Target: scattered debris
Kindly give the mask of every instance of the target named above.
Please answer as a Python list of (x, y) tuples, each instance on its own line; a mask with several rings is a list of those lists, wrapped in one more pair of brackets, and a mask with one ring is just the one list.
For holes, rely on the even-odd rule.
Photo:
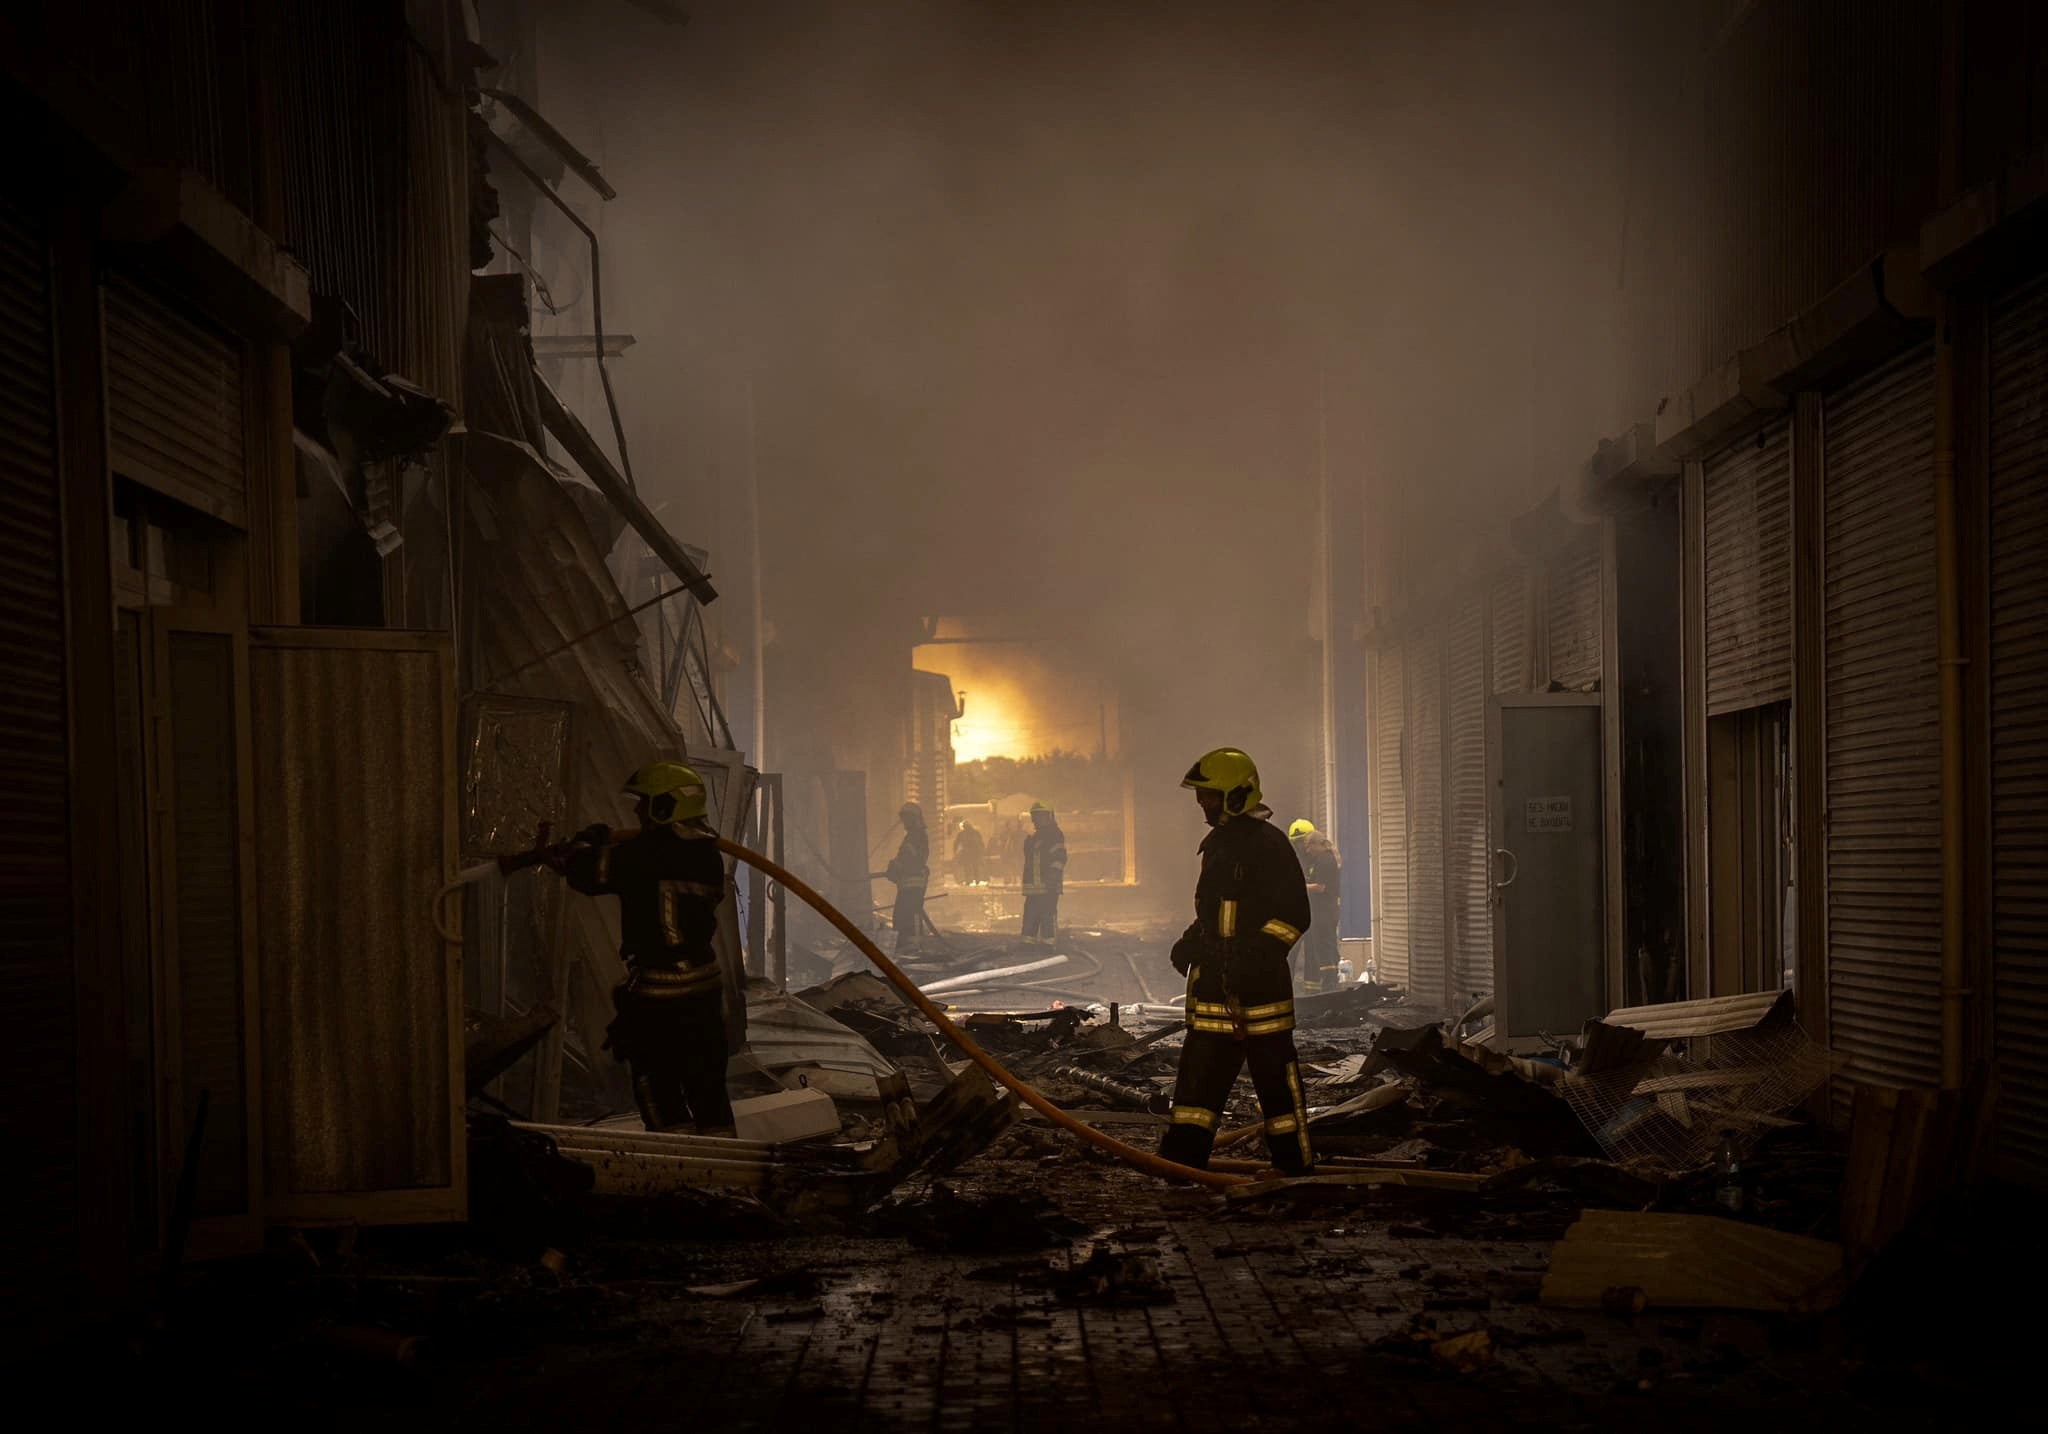
[(1176, 1298), (1171, 1288), (1164, 1283), (1155, 1261), (1142, 1255), (1113, 1252), (1105, 1246), (1097, 1246), (1082, 1263), (1054, 1271), (1051, 1283), (1055, 1297), (1064, 1304), (1115, 1307), (1139, 1307), (1173, 1303)]
[(1542, 1289), (1542, 1303), (1559, 1308), (1607, 1308), (1612, 1289), (1635, 1287), (1644, 1298), (1632, 1308), (1706, 1308), (1810, 1312), (1832, 1308), (1842, 1296), (1843, 1252), (1839, 1245), (1709, 1216), (1637, 1213), (1589, 1210), (1554, 1249)]

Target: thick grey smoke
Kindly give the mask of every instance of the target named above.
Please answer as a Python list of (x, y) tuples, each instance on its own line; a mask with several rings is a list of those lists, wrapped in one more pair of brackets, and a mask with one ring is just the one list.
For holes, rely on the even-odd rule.
[[(1316, 672), (1309, 623), (1319, 460), (1337, 483), (1365, 486), (1374, 521), (1416, 543), (1499, 522), (1557, 480), (1629, 414), (1611, 411), (1616, 146), (1606, 3), (977, 3), (973, 0), (703, 1), (679, 30), (624, 5), (557, 7), (542, 18), (541, 107), (596, 154), (621, 196), (602, 216), (611, 325), (639, 338), (616, 371), (643, 485), (674, 502), (681, 535), (712, 549), (736, 646), (747, 603), (745, 473), (759, 474), (767, 616), (771, 624), (770, 763), (852, 761), (832, 747), (901, 665), (921, 614), (1039, 614), (1052, 641), (1109, 662), (1124, 682), (1124, 742), (1163, 794), (1202, 747), (1233, 740), (1262, 753), (1281, 802), (1306, 800)], [(1195, 835), (1174, 804), (1149, 832), (1178, 854)]]

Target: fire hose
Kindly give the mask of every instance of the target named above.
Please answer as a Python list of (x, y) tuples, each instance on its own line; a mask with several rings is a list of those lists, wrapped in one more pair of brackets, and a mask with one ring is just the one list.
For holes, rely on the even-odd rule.
[[(1067, 1113), (1015, 1075), (948, 1017), (864, 932), (813, 888), (773, 860), (722, 837), (717, 840), (720, 851), (754, 867), (800, 898), (851, 942), (904, 997), (976, 1066), (1053, 1124), (1143, 1173), (1220, 1188), (1246, 1183), (1248, 1175), (1187, 1167), (1119, 1140)], [(492, 872), (516, 870), (543, 861), (540, 845), (533, 852), (468, 867), (437, 894), (433, 919), (445, 939), (460, 941), (441, 924), (442, 904), (451, 892)], [(622, 830), (611, 833), (614, 844), (639, 834), (635, 830)], [(539, 841), (546, 844), (545, 827)]]

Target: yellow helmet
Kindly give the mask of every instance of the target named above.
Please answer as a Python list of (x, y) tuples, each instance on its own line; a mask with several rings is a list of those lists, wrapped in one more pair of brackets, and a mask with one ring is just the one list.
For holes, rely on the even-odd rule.
[(1189, 769), (1181, 785), (1185, 788), (1217, 791), (1223, 795), (1225, 816), (1241, 816), (1261, 803), (1260, 781), (1256, 765), (1249, 755), (1237, 748), (1220, 748), (1207, 753)]
[(707, 812), (707, 788), (701, 776), (691, 767), (681, 762), (667, 760), (651, 763), (635, 772), (622, 790), (648, 800), (649, 817), (658, 824), (667, 825), (702, 819)]
[(1310, 820), (1303, 818), (1292, 822), (1286, 831), (1290, 840), (1297, 840), (1316, 833), (1316, 828)]

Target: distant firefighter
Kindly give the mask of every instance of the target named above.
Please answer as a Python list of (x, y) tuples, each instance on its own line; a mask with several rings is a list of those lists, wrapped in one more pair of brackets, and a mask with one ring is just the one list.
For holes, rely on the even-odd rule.
[(735, 1123), (725, 1084), (727, 1061), (722, 975), (712, 947), (717, 908), (725, 893), (726, 875), (715, 832), (705, 823), (706, 787), (698, 772), (681, 762), (660, 760), (635, 772), (623, 789), (635, 797), (640, 834), (614, 844), (608, 827), (596, 824), (556, 851), (550, 862), (579, 893), (620, 898), (621, 953), (630, 974), (612, 993), (616, 1015), (605, 1044), (631, 1067), (635, 1096), (645, 1125), (652, 1131), (694, 1128), (700, 1134), (732, 1136)]
[(1297, 949), (1301, 958), (1301, 974), (1305, 991), (1319, 991), (1336, 984), (1340, 956), (1339, 937), (1341, 861), (1337, 847), (1306, 818), (1292, 822), (1287, 832), (1301, 864), (1312, 911), (1311, 925)]
[(1068, 851), (1064, 835), (1056, 822), (1054, 810), (1043, 802), (1035, 802), (1029, 811), (1034, 830), (1024, 839), (1022, 885), (1024, 906), (1021, 936), (1028, 944), (1051, 945), (1056, 938), (1058, 906), (1063, 890)]
[(1311, 925), (1310, 904), (1300, 866), (1262, 803), (1257, 767), (1244, 751), (1226, 747), (1206, 754), (1188, 771), (1181, 785), (1194, 790), (1210, 831), (1200, 845), (1201, 867), (1195, 895), (1196, 918), (1172, 949), (1172, 964), (1187, 978), (1186, 1025), (1170, 1121), (1160, 1146), (1162, 1156), (1187, 1166), (1206, 1168), (1223, 1108), (1240, 1069), (1248, 1064), (1262, 1112), (1268, 1155), (1274, 1165), (1288, 1174), (1307, 1174), (1313, 1164), (1293, 1031), (1295, 1022), (1288, 953)]
[(929, 837), (922, 808), (916, 802), (905, 802), (898, 815), (905, 833), (897, 853), (882, 875), (897, 887), (892, 922), (895, 934), (895, 949), (900, 952), (912, 949), (920, 942), (925, 921), (924, 906), (930, 876)]
[(953, 870), (956, 881), (963, 885), (981, 884), (985, 879), (984, 862), (986, 851), (984, 840), (978, 829), (963, 818), (959, 823), (953, 839)]

